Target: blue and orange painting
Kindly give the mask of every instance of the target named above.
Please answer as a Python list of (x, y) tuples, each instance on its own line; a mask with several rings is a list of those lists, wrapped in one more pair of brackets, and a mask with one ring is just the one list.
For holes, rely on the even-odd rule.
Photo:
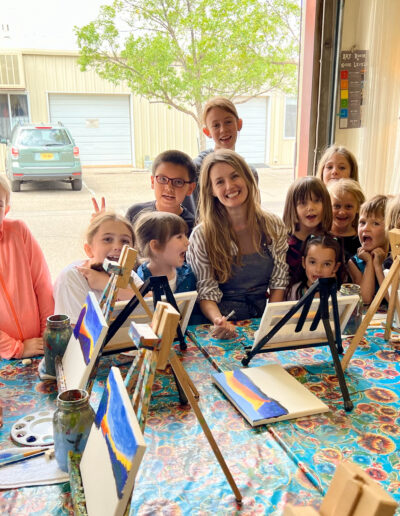
[(249, 377), (239, 370), (234, 370), (216, 374), (214, 376), (216, 383), (252, 424), (256, 424), (259, 421), (279, 417), (288, 414), (288, 410), (277, 401), (263, 393), (249, 378)]
[(119, 499), (123, 497), (123, 491), (135, 456), (138, 448), (137, 440), (130, 421), (129, 415), (123, 401), (119, 387), (113, 370), (111, 368), (95, 419), (95, 423), (97, 428), (101, 429), (107, 445)]
[(74, 336), (79, 341), (86, 366), (90, 361), (97, 341), (102, 331), (103, 325), (98, 311), (90, 295), (88, 295), (83, 306), (76, 325), (74, 329)]

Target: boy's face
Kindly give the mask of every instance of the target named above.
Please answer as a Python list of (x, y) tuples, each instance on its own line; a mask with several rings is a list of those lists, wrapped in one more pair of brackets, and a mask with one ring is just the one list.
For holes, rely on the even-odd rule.
[[(187, 169), (182, 165), (178, 165), (173, 163), (165, 162), (159, 165), (155, 172), (155, 176), (151, 176), (151, 186), (155, 193), (157, 210), (178, 214), (182, 213), (180, 206), (184, 199), (193, 192), (196, 184), (193, 182), (189, 183), (189, 174)], [(170, 180), (165, 184), (161, 184), (157, 181), (157, 177), (163, 177), (171, 180), (176, 179), (180, 179), (186, 181), (182, 187), (174, 186)]]
[(365, 214), (360, 214), (358, 229), (358, 235), (362, 247), (365, 251), (370, 252), (379, 247), (384, 249), (386, 245), (386, 240), (385, 223), (384, 218), (377, 215), (366, 216)]
[(0, 228), (2, 224), (5, 216), (8, 212), (9, 210), (9, 206), (7, 203), (6, 196), (6, 192), (4, 192), (0, 187)]
[(234, 150), (237, 138), (237, 133), (242, 129), (242, 120), (237, 118), (231, 113), (218, 107), (213, 107), (208, 113), (206, 117), (206, 126), (203, 130), (204, 134), (215, 141), (215, 150), (220, 148)]

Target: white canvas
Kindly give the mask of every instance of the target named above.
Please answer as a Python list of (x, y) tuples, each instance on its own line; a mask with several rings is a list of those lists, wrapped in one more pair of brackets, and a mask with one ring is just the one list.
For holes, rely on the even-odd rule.
[[(316, 329), (312, 332), (310, 329), (314, 316), (319, 306), (320, 298), (314, 298), (305, 322), (301, 331), (295, 334), (296, 326), (302, 312), (302, 308), (296, 312), (293, 316), (262, 349), (296, 346), (300, 347), (305, 344), (315, 344), (326, 341), (326, 335), (322, 321), (320, 321)], [(259, 329), (255, 332), (253, 349), (263, 337), (267, 335), (278, 322), (296, 305), (297, 301), (288, 301), (282, 302), (268, 303), (261, 319)], [(341, 332), (344, 329), (350, 316), (359, 300), (359, 295), (349, 296), (342, 296), (338, 295), (337, 298)], [(331, 302), (329, 302), (330, 320), (333, 333), (334, 333), (334, 328)]]
[[(126, 320), (105, 348), (106, 351), (113, 349), (118, 350), (132, 347), (132, 342), (128, 334), (131, 322), (134, 321), (138, 323), (150, 323), (151, 321), (141, 304), (139, 304)], [(180, 324), (183, 334), (185, 333), (197, 296), (197, 291), (191, 291), (187, 292), (179, 293), (174, 294), (175, 299), (181, 315)], [(116, 303), (111, 317), (110, 324), (124, 308), (129, 301), (121, 301)], [(152, 312), (153, 310), (153, 296), (145, 297), (143, 298)], [(162, 296), (162, 301), (166, 301), (166, 297)]]
[(62, 365), (67, 389), (85, 389), (91, 372), (106, 334), (108, 327), (97, 300), (93, 293), (89, 292), (85, 305), (89, 302), (95, 313), (95, 318), (99, 333), (97, 340), (93, 343), (93, 347), (89, 363), (86, 363), (84, 354), (79, 340), (72, 334), (66, 350), (62, 360)]

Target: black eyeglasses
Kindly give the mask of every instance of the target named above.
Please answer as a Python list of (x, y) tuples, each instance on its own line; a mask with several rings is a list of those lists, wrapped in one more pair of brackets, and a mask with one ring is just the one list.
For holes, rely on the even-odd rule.
[(158, 183), (162, 185), (167, 185), (170, 181), (172, 185), (172, 186), (177, 188), (181, 188), (186, 184), (192, 183), (190, 182), (192, 181), (186, 181), (180, 178), (170, 178), (166, 176), (160, 175), (156, 176), (155, 175), (155, 179)]

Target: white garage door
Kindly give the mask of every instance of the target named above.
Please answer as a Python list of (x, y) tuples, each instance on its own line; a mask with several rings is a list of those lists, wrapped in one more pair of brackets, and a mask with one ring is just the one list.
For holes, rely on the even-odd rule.
[(82, 165), (132, 165), (132, 142), (130, 116), (129, 95), (69, 95), (49, 94), (50, 119), (52, 123), (60, 121), (69, 128), (80, 150)]
[[(268, 162), (266, 154), (267, 118), (267, 97), (261, 97), (252, 99), (242, 104), (237, 104), (236, 106), (239, 116), (243, 121), (243, 127), (238, 136), (235, 150), (246, 159), (249, 164), (260, 166)], [(214, 144), (213, 140), (207, 139), (207, 148), (213, 148)]]

